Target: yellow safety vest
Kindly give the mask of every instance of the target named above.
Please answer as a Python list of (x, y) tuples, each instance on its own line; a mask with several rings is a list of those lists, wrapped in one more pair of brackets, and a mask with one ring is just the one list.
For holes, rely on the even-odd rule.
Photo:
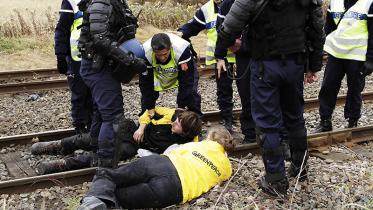
[(74, 61), (81, 61), (80, 54), (80, 52), (78, 48), (78, 40), (80, 36), (80, 32), (81, 30), (77, 28), (82, 24), (83, 16), (83, 12), (81, 11), (79, 11), (78, 4), (81, 1), (79, 0), (68, 0), (73, 9), (74, 15), (74, 20), (73, 25), (72, 25), (70, 30), (71, 32), (70, 36), (70, 40), (71, 56)]
[(151, 38), (143, 44), (145, 52), (145, 56), (148, 61), (153, 67), (154, 85), (154, 91), (162, 91), (178, 87), (179, 86), (178, 77), (178, 67), (181, 63), (185, 63), (189, 61), (189, 59), (185, 61), (180, 61), (180, 57), (187, 48), (189, 47), (190, 43), (181, 38), (174, 34), (166, 33), (170, 38), (172, 46), (171, 45), (171, 50), (170, 54), (171, 58), (167, 64), (163, 65), (156, 62), (155, 54), (151, 47)]
[(228, 179), (232, 174), (232, 168), (229, 160), (225, 153), (223, 146), (216, 142), (208, 140), (203, 140), (205, 141), (188, 143), (180, 146), (173, 150), (167, 155), (175, 167), (181, 181), (183, 196), (182, 204), (193, 199), (208, 191), (217, 184)]
[[(368, 40), (368, 29), (367, 24), (368, 12), (373, 0), (358, 0), (343, 16), (336, 30), (331, 33), (327, 36), (326, 41), (324, 46), (324, 50), (328, 53), (337, 58), (354, 60), (361, 61), (366, 61), (366, 57)], [(330, 8), (329, 12), (331, 13), (336, 24), (337, 24), (343, 13), (344, 9), (344, 0), (331, 0)]]
[[(216, 46), (217, 36), (216, 24), (217, 16), (218, 15), (215, 11), (215, 7), (214, 2), (215, 1), (211, 0), (204, 4), (201, 8), (201, 9), (205, 18), (205, 26), (207, 31), (207, 35), (208, 39), (207, 40), (206, 61), (206, 65), (212, 65), (216, 63), (216, 60), (214, 54)], [(236, 63), (235, 56), (232, 52), (228, 50), (228, 52), (226, 58), (229, 63)]]

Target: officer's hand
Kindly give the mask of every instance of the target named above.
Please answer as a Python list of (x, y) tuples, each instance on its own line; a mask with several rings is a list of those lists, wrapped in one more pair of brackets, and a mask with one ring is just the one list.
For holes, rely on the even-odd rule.
[(234, 45), (228, 48), (230, 51), (234, 53), (238, 51), (240, 48), (242, 44), (242, 43), (241, 39), (237, 38), (235, 41)]
[(187, 71), (188, 69), (188, 64), (186, 63), (182, 63), (184, 64), (180, 64), (180, 67), (182, 71)]
[(131, 64), (130, 68), (132, 71), (136, 71), (139, 75), (140, 74), (147, 71), (147, 67), (144, 60), (139, 58), (134, 58), (134, 62)]
[(146, 124), (140, 124), (139, 128), (137, 129), (133, 135), (133, 139), (138, 143), (144, 142), (143, 141), (144, 135)]
[(365, 76), (370, 75), (373, 71), (373, 62), (367, 61), (364, 63), (363, 71), (362, 72), (363, 76)]
[(220, 75), (222, 71), (227, 71), (225, 63), (225, 60), (221, 59), (218, 59), (216, 66), (217, 70), (217, 75), (218, 79), (220, 79)]
[(161, 119), (165, 116), (160, 114), (159, 114), (156, 112), (155, 112), (152, 118), (152, 119), (157, 120)]
[(314, 82), (318, 81), (318, 77), (316, 72), (307, 72), (306, 74), (305, 72), (304, 80), (304, 84), (310, 83), (308, 84), (310, 84)]
[(68, 65), (66, 59), (66, 55), (57, 55), (57, 70), (58, 70), (60, 74), (66, 74), (68, 70)]

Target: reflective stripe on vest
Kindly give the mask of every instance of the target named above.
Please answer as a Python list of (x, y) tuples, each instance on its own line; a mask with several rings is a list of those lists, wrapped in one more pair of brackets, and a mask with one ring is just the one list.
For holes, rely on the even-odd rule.
[[(344, 15), (337, 28), (337, 29), (328, 35), (324, 46), (324, 50), (335, 57), (343, 59), (348, 59), (361, 61), (365, 61), (366, 57), (368, 40), (368, 31), (367, 24), (368, 12), (373, 0), (358, 0)], [(330, 12), (339, 12), (342, 7), (344, 8), (344, 1), (332, 0), (330, 7)]]
[(78, 47), (78, 40), (80, 36), (80, 29), (77, 28), (82, 24), (83, 16), (83, 12), (79, 11), (78, 4), (81, 1), (79, 0), (68, 0), (70, 4), (73, 9), (74, 15), (74, 21), (71, 27), (70, 32), (71, 30), (70, 38), (70, 42), (71, 56), (74, 61), (81, 61), (80, 54)]
[(171, 54), (171, 57), (170, 62), (164, 65), (157, 63), (155, 56), (155, 53), (153, 53), (152, 58), (153, 62), (152, 64), (153, 68), (154, 82), (154, 90), (157, 91), (161, 91), (170, 89), (175, 88), (179, 86), (178, 79), (178, 65), (175, 59), (175, 54), (173, 50), (171, 48), (170, 56)]
[[(154, 81), (154, 91), (161, 91), (169, 89), (178, 87), (179, 83), (177, 78), (178, 74), (178, 67), (181, 55), (183, 54), (185, 50), (189, 49), (190, 43), (176, 35), (169, 33), (165, 33), (170, 37), (171, 45), (171, 51), (170, 55), (172, 56), (169, 63), (165, 65), (157, 64), (156, 60), (155, 55), (151, 47), (151, 39), (147, 40), (143, 45), (144, 50), (145, 52), (145, 56), (148, 62), (152, 65), (153, 69)], [(173, 71), (176, 70), (176, 73)]]
[(330, 2), (330, 6), (328, 10), (330, 13), (336, 25), (337, 23), (338, 25), (339, 20), (345, 11), (344, 2), (344, 0), (331, 0)]
[[(207, 40), (206, 61), (206, 65), (211, 65), (216, 63), (216, 60), (214, 56), (215, 48), (216, 47), (217, 35), (216, 27), (217, 13), (215, 13), (215, 7), (214, 2), (213, 0), (209, 0), (208, 2), (201, 7), (201, 11), (202, 11), (205, 18), (205, 27), (207, 31), (207, 35), (208, 39)], [(226, 58), (227, 59), (229, 63), (235, 63), (235, 56), (232, 52), (228, 51)]]

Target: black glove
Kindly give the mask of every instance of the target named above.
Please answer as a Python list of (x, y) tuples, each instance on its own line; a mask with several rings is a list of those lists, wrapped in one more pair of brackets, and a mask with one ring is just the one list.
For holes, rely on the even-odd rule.
[(363, 70), (362, 73), (364, 76), (370, 75), (373, 71), (373, 62), (369, 61), (366, 61), (364, 64)]
[(67, 66), (66, 56), (64, 55), (57, 55), (57, 70), (58, 70), (60, 74), (66, 74), (68, 70), (68, 64)]
[(225, 30), (222, 24), (218, 29), (218, 33), (217, 42), (219, 42), (224, 49), (228, 49), (230, 46), (234, 45), (235, 41), (235, 37), (225, 31)]
[(152, 119), (157, 120), (159, 120), (163, 118), (164, 116), (165, 115), (161, 115), (156, 112), (154, 112), (154, 116), (153, 114)]
[(147, 71), (147, 65), (146, 65), (144, 60), (139, 58), (134, 58), (134, 60), (132, 64), (130, 66), (130, 71), (133, 71), (138, 73), (139, 74), (140, 74)]

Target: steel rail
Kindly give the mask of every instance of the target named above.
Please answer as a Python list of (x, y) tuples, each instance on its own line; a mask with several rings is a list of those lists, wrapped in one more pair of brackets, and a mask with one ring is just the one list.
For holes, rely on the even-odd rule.
[[(0, 137), (0, 148), (6, 147), (12, 144), (29, 144), (36, 140), (36, 137), (40, 141), (49, 141), (59, 139), (73, 135), (74, 135), (74, 129), (61, 129), (63, 130), (58, 130), (36, 133), (26, 134), (11, 136), (4, 137)], [(220, 116), (219, 111), (210, 111), (208, 112), (204, 112), (203, 120), (212, 122), (220, 120)], [(306, 99), (304, 105), (306, 110), (314, 109), (319, 107), (319, 102), (317, 98), (310, 99)], [(369, 101), (373, 100), (373, 92), (366, 92), (362, 93), (364, 101)], [(342, 96), (338, 96), (337, 101), (337, 105), (344, 104), (347, 96), (343, 95)], [(238, 118), (242, 110), (240, 109), (234, 109), (233, 114), (234, 118)]]
[[(9, 94), (25, 92), (44, 90), (69, 88), (68, 87), (67, 80), (65, 79), (52, 79), (54, 80), (37, 81), (33, 82), (29, 82), (11, 83), (0, 84), (0, 95), (3, 94)], [(214, 74), (214, 69), (210, 67), (203, 67), (198, 70), (200, 77), (205, 77), (210, 76)], [(136, 76), (132, 79), (131, 83), (136, 83), (138, 80), (138, 76)]]
[[(11, 145), (19, 145), (30, 144), (39, 141), (49, 141), (61, 139), (75, 134), (73, 129), (69, 128), (71, 129), (63, 129), (51, 131), (27, 134), (17, 135), (4, 137), (0, 137), (0, 148), (7, 147)], [(209, 111), (203, 113), (203, 120), (206, 121), (215, 122), (221, 120), (220, 116), (219, 111)], [(234, 110), (234, 117), (238, 117), (240, 113), (240, 110)]]
[(0, 80), (18, 79), (22, 79), (38, 77), (46, 77), (59, 75), (59, 73), (57, 69), (53, 68), (46, 68), (44, 69), (40, 69), (26, 70), (22, 70), (4, 71), (0, 71)]
[[(12, 180), (0, 182), (0, 194), (26, 193), (38, 189), (56, 186), (64, 187), (65, 186), (80, 184), (87, 181), (91, 181), (95, 172), (95, 168), (87, 168), (89, 169), (84, 169), (64, 172), (47, 175), (37, 176)], [(309, 151), (316, 151), (321, 147), (325, 147), (334, 144), (345, 144), (349, 145), (373, 140), (373, 125), (363, 127), (338, 130), (330, 132), (314, 134), (308, 135)], [(236, 157), (243, 157), (250, 153), (257, 153), (260, 149), (256, 143), (252, 143), (250, 144), (238, 145), (230, 155)]]

